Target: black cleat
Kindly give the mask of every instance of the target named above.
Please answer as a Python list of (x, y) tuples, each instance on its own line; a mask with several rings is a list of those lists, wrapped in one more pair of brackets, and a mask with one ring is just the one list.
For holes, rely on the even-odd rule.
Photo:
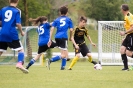
[(62, 66), (60, 70), (65, 70), (64, 66), (63, 68)]
[(123, 68), (122, 71), (129, 71), (129, 69), (127, 68)]
[(72, 70), (72, 68), (68, 68), (68, 70)]

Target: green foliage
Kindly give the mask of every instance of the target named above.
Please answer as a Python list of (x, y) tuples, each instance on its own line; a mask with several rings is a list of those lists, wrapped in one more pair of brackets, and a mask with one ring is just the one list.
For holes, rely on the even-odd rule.
[(88, 17), (93, 18), (97, 20), (104, 20), (108, 21), (115, 20), (122, 20), (122, 15), (120, 11), (120, 7), (123, 2), (122, 0), (116, 0), (118, 1), (114, 0), (87, 0), (82, 2), (80, 3), (82, 3), (81, 6), (82, 10), (85, 10)]

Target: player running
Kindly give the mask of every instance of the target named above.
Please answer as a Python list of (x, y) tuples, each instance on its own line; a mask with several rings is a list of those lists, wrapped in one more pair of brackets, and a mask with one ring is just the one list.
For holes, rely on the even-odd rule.
[(21, 20), (21, 11), (17, 8), (16, 7), (18, 4), (19, 0), (9, 0), (10, 5), (2, 8), (0, 12), (0, 20), (2, 24), (1, 23), (2, 27), (2, 28), (0, 32), (0, 57), (2, 53), (6, 51), (9, 46), (12, 50), (18, 51), (18, 63), (16, 64), (16, 68), (21, 70), (22, 72), (27, 73), (28, 73), (28, 70), (24, 68), (22, 64), (24, 60), (24, 52), (23, 47), (19, 39), (18, 33), (16, 29), (16, 25), (20, 31), (21, 35), (24, 36), (24, 32), (22, 31)]
[(51, 28), (50, 23), (47, 22), (47, 17), (43, 16), (41, 16), (36, 19), (34, 19), (35, 23), (36, 26), (39, 22), (40, 23), (37, 30), (39, 38), (38, 43), (39, 48), (38, 49), (38, 54), (32, 59), (30, 61), (26, 67), (26, 69), (30, 69), (28, 68), (36, 62), (36, 60), (38, 60), (39, 59), (43, 52), (44, 52), (50, 48), (52, 48), (56, 47), (56, 43), (52, 41), (51, 40), (52, 43), (50, 47), (48, 47), (47, 43), (48, 43), (50, 35), (50, 26)]
[[(48, 62), (48, 66), (50, 66), (50, 63), (53, 62), (57, 61), (61, 59), (62, 59), (61, 70), (64, 70), (66, 65), (66, 60), (68, 52), (67, 51), (67, 46), (68, 36), (67, 32), (69, 28), (70, 30), (70, 36), (71, 36), (73, 28), (73, 24), (71, 19), (70, 18), (66, 16), (68, 11), (68, 8), (64, 6), (63, 6), (59, 9), (61, 16), (59, 17), (55, 20), (54, 21), (52, 24), (52, 27), (50, 33), (50, 39), (48, 40), (51, 40), (53, 33), (54, 28), (58, 28), (57, 29), (55, 36), (55, 40), (57, 45), (60, 49), (61, 51), (61, 55), (59, 55), (50, 59)], [(51, 41), (49, 41), (48, 44), (49, 47), (51, 45)]]
[(80, 57), (80, 53), (84, 56), (88, 56), (88, 61), (94, 64), (94, 65), (98, 63), (97, 62), (92, 60), (92, 57), (90, 52), (85, 42), (85, 40), (84, 36), (88, 37), (87, 38), (93, 46), (96, 46), (92, 41), (88, 33), (88, 29), (85, 27), (87, 20), (85, 17), (81, 16), (79, 22), (78, 26), (75, 27), (73, 32), (72, 37), (71, 39), (74, 45), (75, 51), (76, 56), (74, 57), (68, 69), (68, 70), (72, 70), (72, 68)]

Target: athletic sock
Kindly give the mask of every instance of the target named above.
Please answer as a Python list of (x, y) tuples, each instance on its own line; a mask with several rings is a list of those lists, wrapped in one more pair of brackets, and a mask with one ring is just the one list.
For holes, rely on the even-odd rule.
[(75, 64), (79, 58), (76, 56), (75, 56), (70, 65), (69, 68), (72, 68)]
[(95, 64), (93, 65), (97, 64), (97, 62), (92, 60), (92, 57), (90, 56), (89, 55), (88, 60), (89, 62)]
[(26, 69), (30, 69), (28, 68), (35, 63), (34, 57), (32, 60), (31, 58), (31, 60), (26, 67)]
[(66, 64), (66, 58), (64, 58), (62, 59), (61, 68), (65, 68)]
[(128, 62), (126, 54), (123, 54), (121, 55), (124, 66), (124, 68), (128, 69)]
[(24, 52), (18, 52), (18, 62), (21, 62), (21, 64), (24, 60)]
[(50, 62), (54, 62), (60, 60), (62, 58), (60, 56), (56, 56), (52, 58), (51, 57)]

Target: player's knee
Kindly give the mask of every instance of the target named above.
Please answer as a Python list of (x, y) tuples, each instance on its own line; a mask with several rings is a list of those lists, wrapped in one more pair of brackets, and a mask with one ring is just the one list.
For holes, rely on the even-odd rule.
[(87, 53), (87, 56), (90, 57), (92, 56), (91, 53)]
[(126, 47), (122, 46), (120, 48), (120, 52), (121, 54), (125, 54)]
[(76, 54), (76, 57), (80, 58), (80, 54)]
[(126, 50), (126, 55), (130, 57), (132, 57), (133, 55), (132, 51)]

